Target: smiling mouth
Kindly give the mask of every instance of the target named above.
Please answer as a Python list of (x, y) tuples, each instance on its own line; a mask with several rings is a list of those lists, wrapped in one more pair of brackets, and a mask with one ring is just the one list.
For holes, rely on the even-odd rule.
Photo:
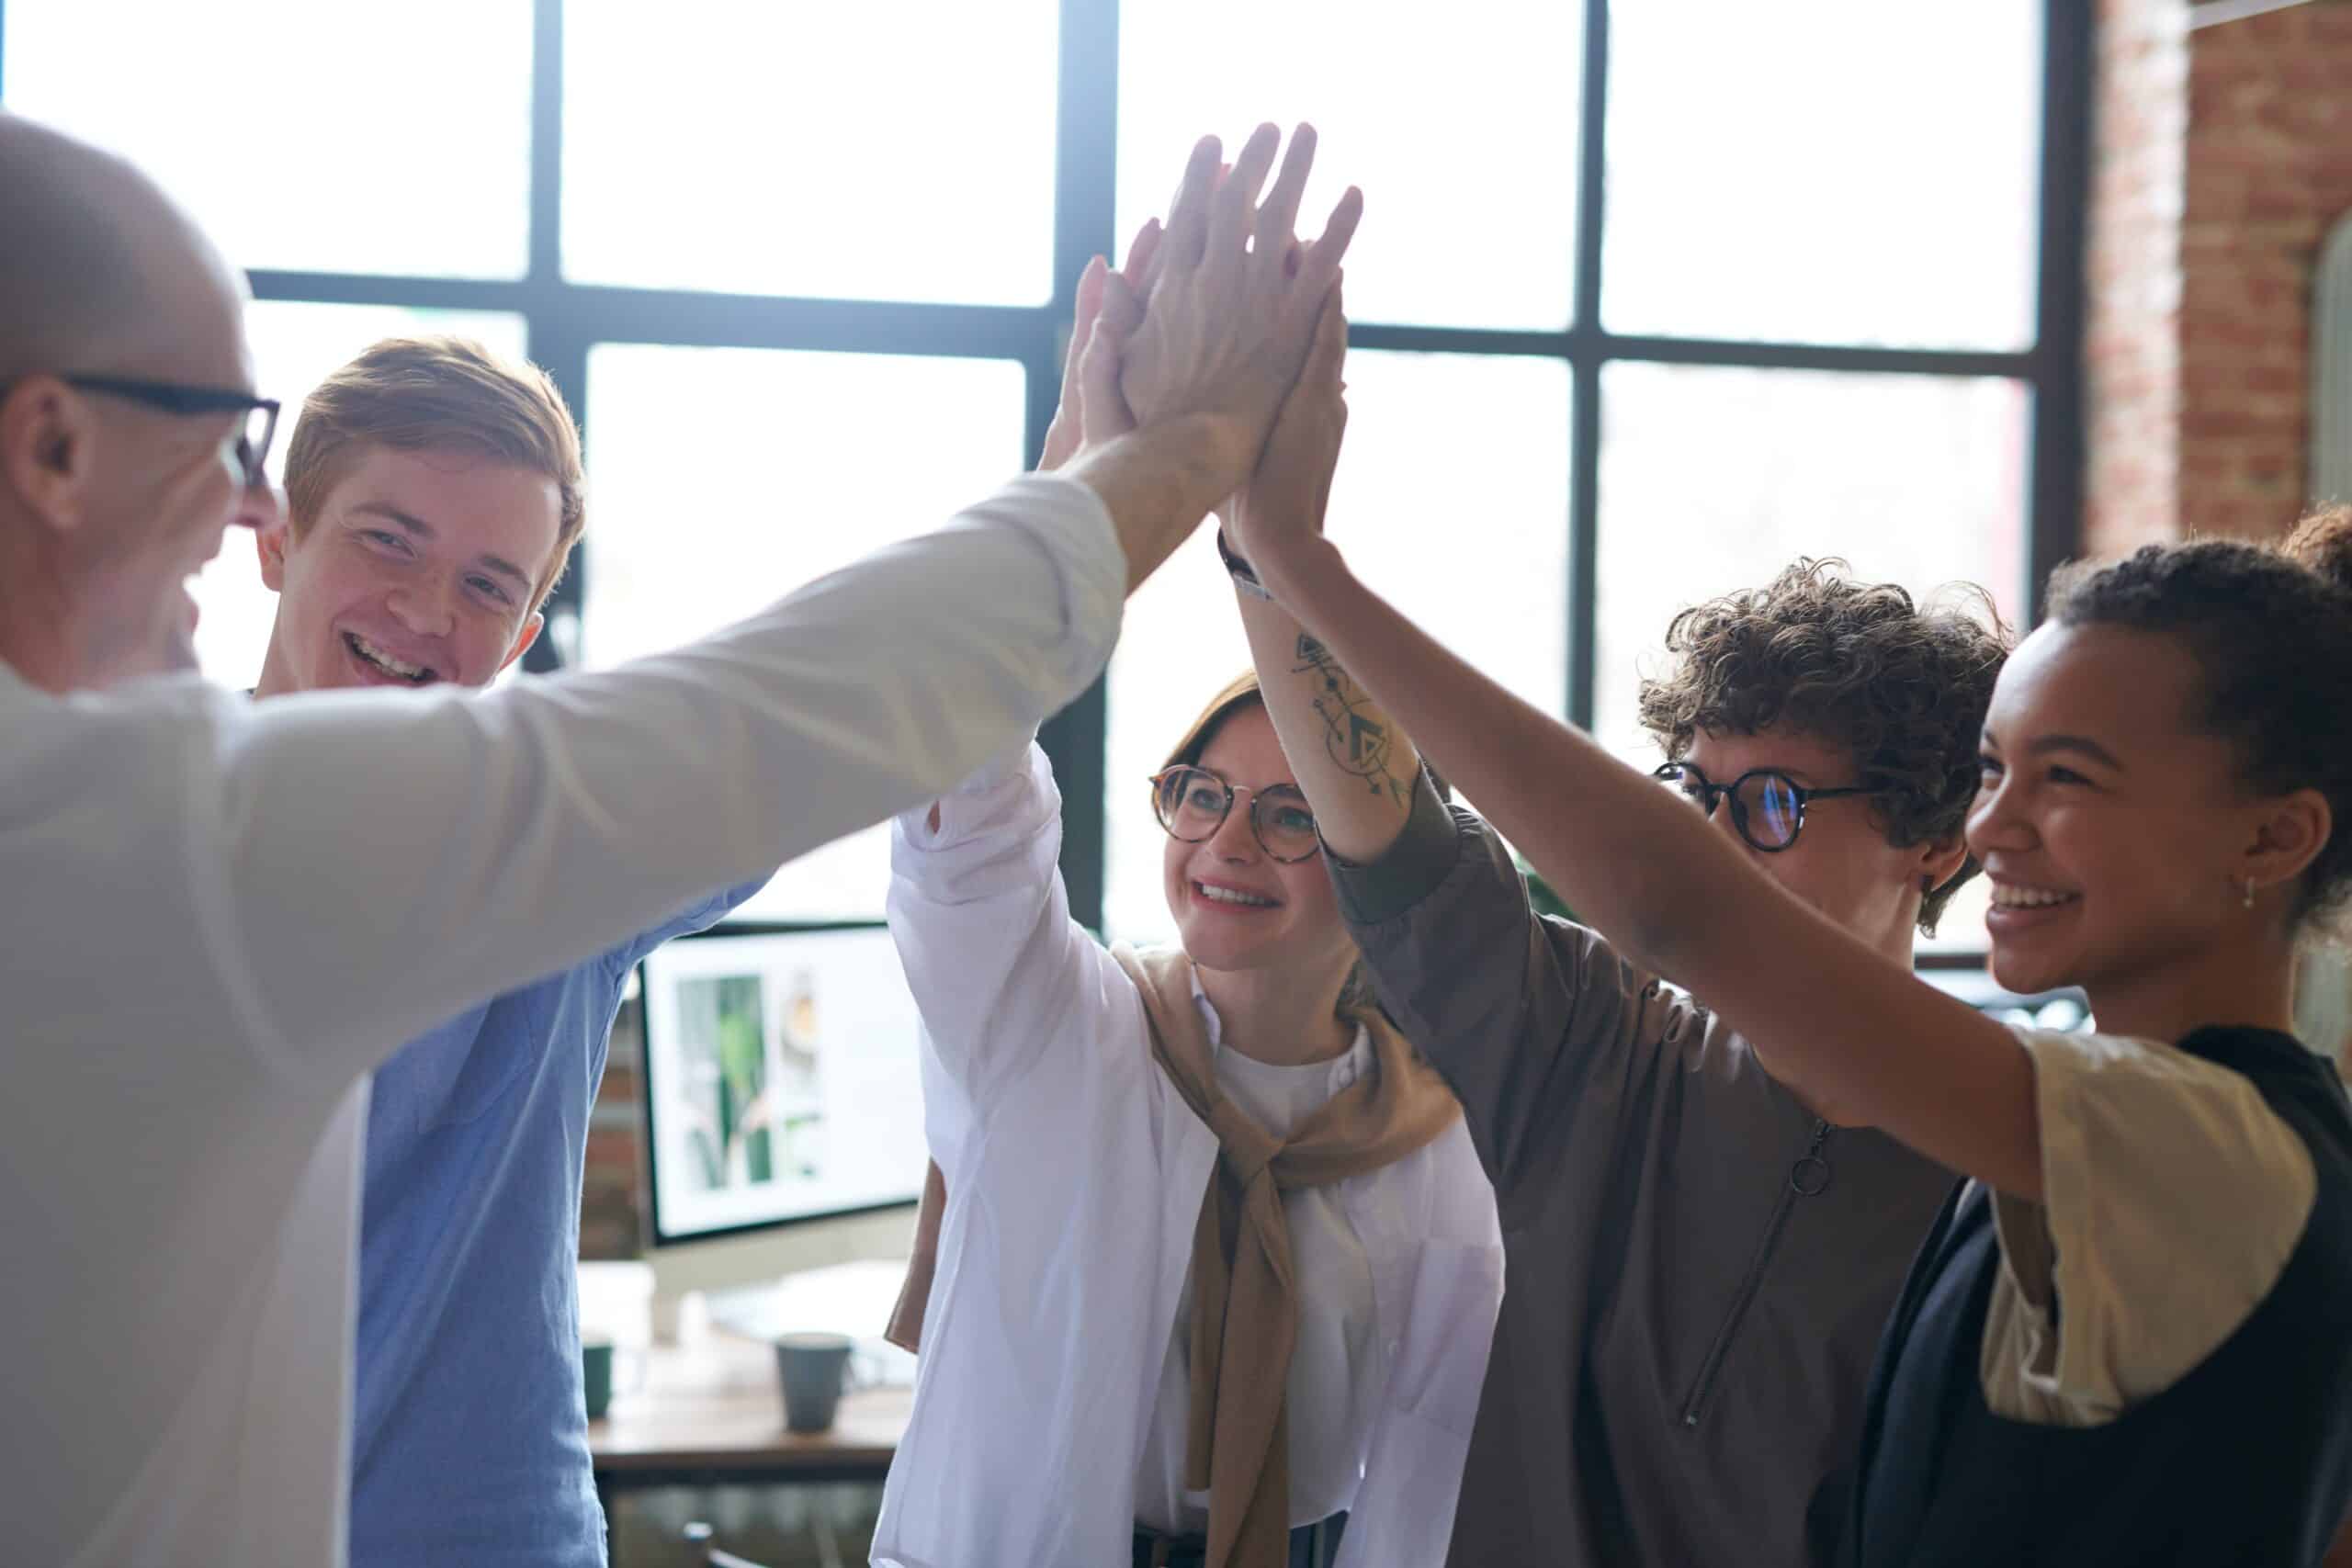
[(1194, 897), (1198, 900), (1228, 908), (1251, 909), (1280, 908), (1279, 901), (1262, 895), (1249, 893), (1195, 881), (1191, 884)]
[(395, 680), (413, 685), (423, 685), (437, 679), (437, 673), (432, 668), (412, 664), (377, 648), (356, 633), (347, 631), (342, 634), (345, 645), (358, 660)]
[(1992, 904), (1996, 910), (2027, 911), (2061, 908), (2079, 901), (2081, 895), (2075, 893), (2032, 887), (2016, 884), (1994, 883), (1992, 886)]

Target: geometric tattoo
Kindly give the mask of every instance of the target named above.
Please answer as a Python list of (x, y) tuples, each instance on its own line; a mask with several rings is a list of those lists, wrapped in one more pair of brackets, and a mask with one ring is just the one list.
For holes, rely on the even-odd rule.
[(1319, 639), (1302, 632), (1295, 648), (1300, 661), (1292, 673), (1312, 678), (1317, 688), (1312, 705), (1325, 725), (1327, 753), (1343, 772), (1363, 780), (1372, 794), (1389, 795), (1397, 806), (1409, 808), (1410, 794), (1407, 782), (1397, 778), (1393, 771), (1391, 732), (1377, 710)]

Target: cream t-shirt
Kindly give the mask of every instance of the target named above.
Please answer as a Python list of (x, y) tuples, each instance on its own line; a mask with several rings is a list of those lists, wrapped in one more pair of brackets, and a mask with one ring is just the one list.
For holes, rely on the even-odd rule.
[(2040, 1204), (1994, 1194), (1994, 1213), (2003, 1264), (1989, 1303), (1979, 1371), (1989, 1408), (2005, 1418), (2052, 1426), (2097, 1427), (2172, 1386), (2233, 1335), (2274, 1287), (2301, 1237), (2316, 1198), (2316, 1174), (2308, 1149), (2244, 1076), (2165, 1043), (2118, 1036), (2018, 1029), (2035, 1071), (2045, 1197)]

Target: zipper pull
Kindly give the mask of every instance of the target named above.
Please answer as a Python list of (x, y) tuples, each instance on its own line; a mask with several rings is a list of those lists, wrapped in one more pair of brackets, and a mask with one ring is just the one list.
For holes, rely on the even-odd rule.
[(1789, 1182), (1792, 1190), (1799, 1197), (1817, 1196), (1826, 1190), (1831, 1179), (1831, 1168), (1821, 1154), (1832, 1127), (1826, 1119), (1816, 1119), (1808, 1150), (1791, 1168)]

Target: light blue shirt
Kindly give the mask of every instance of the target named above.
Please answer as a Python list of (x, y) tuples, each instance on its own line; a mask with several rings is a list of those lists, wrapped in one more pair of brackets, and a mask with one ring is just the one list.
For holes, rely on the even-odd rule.
[(697, 905), (667, 924), (595, 959), (500, 996), (412, 1042), (376, 1073), (367, 1133), (350, 1503), (352, 1568), (405, 1568), (463, 1562), (470, 1568), (602, 1568), (605, 1539), (586, 1438), (575, 1276), (586, 1129), (606, 1059), (610, 1027), (629, 970), (662, 941), (711, 925), (762, 886), (755, 881)]

